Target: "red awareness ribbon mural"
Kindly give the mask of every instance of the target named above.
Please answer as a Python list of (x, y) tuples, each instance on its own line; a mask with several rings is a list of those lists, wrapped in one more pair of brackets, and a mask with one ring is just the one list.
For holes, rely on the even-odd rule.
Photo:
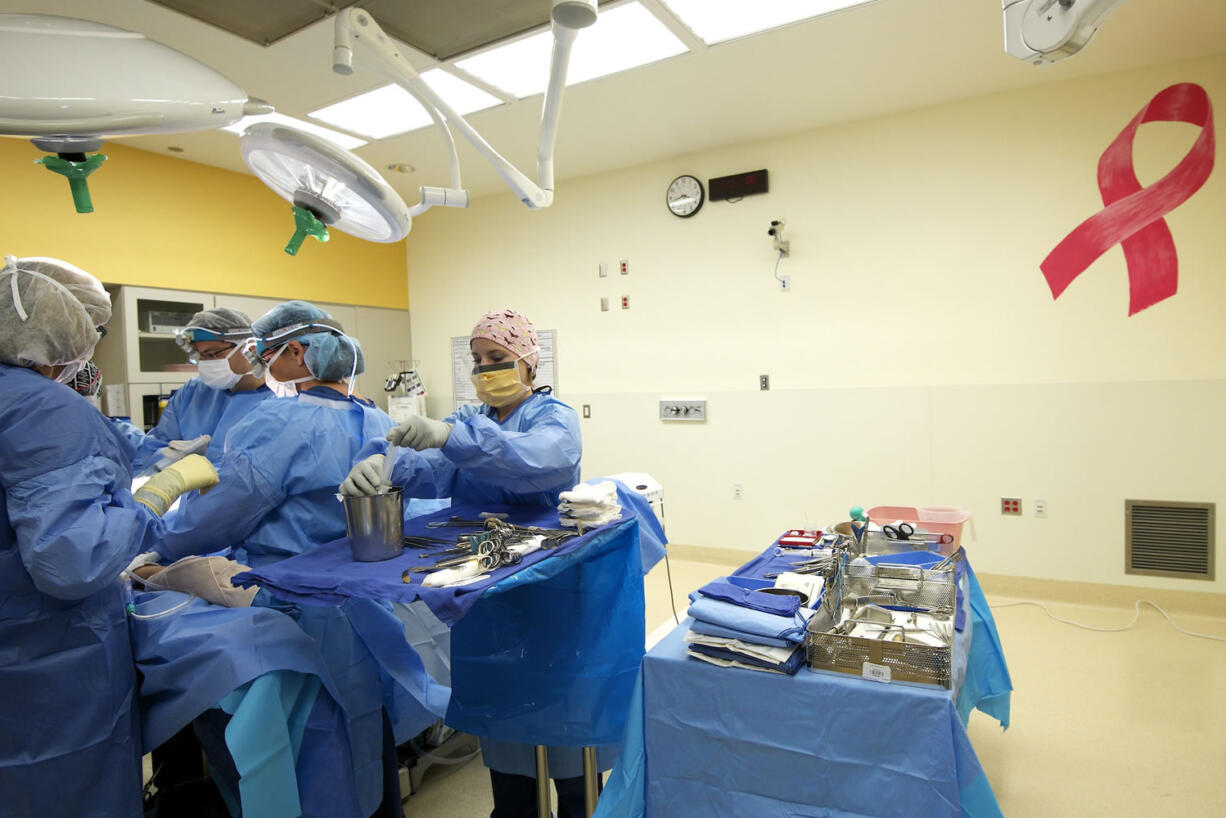
[[(1130, 316), (1176, 294), (1178, 281), (1178, 263), (1175, 242), (1163, 217), (1195, 194), (1210, 176), (1214, 166), (1215, 146), (1212, 106), (1206, 90), (1195, 83), (1180, 83), (1164, 89), (1142, 108), (1103, 153), (1098, 164), (1098, 183), (1105, 208), (1082, 222), (1053, 249), (1040, 266), (1055, 299), (1105, 251), (1120, 243), (1125, 256), (1130, 284)], [(1145, 188), (1137, 179), (1133, 162), (1133, 146), (1136, 133), (1141, 124), (1158, 121), (1183, 122), (1201, 127), (1201, 132), (1186, 156), (1165, 177)]]

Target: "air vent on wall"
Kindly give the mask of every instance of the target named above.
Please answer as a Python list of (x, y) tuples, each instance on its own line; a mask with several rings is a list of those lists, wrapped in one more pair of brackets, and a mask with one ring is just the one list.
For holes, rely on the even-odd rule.
[(1215, 503), (1202, 503), (1125, 500), (1126, 573), (1159, 576), (1214, 580)]

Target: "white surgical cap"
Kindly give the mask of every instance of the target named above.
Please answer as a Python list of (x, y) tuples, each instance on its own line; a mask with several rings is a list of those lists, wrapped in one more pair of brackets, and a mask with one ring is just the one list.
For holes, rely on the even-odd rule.
[(91, 352), (100, 337), (96, 327), (106, 324), (111, 314), (110, 296), (95, 277), (64, 261), (50, 258), (6, 256), (0, 275), (0, 362), (17, 366), (59, 365), (79, 360)]

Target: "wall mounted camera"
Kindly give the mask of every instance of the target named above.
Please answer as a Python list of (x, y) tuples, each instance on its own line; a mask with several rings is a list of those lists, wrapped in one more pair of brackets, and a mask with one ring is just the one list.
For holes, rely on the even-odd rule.
[(787, 257), (790, 253), (790, 242), (783, 239), (784, 220), (780, 219), (776, 220), (771, 220), (767, 235), (773, 238), (774, 249), (778, 251), (782, 257)]

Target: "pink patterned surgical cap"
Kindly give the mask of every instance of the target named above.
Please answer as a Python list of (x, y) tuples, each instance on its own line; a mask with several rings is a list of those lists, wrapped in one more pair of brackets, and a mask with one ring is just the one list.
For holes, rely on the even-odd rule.
[(532, 323), (520, 313), (509, 309), (491, 311), (484, 315), (472, 330), (470, 341), (480, 338), (489, 340), (523, 357), (528, 366), (529, 376), (535, 378), (539, 358), (539, 351), (536, 331)]

